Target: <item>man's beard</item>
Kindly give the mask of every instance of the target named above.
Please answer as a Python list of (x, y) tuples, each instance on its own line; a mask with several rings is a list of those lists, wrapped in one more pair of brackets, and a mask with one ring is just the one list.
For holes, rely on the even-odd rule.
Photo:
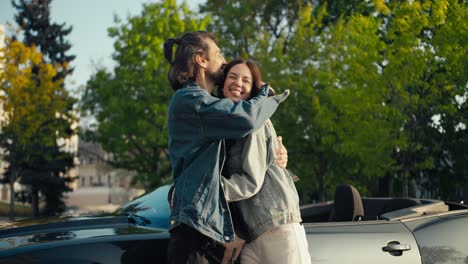
[(214, 83), (217, 86), (222, 85), (224, 80), (224, 76), (222, 68), (221, 67), (218, 71), (214, 72), (210, 72), (206, 74), (206, 78), (210, 81)]

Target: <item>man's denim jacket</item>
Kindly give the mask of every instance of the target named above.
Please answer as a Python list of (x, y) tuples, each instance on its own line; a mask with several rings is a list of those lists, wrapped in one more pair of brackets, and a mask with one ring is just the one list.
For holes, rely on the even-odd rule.
[(230, 213), (220, 181), (220, 177), (226, 154), (224, 143), (224, 138), (241, 138), (261, 127), (267, 119), (271, 117), (280, 103), (286, 99), (289, 93), (267, 97), (268, 86), (264, 86), (258, 96), (246, 101), (235, 103), (228, 99), (221, 99), (214, 97), (195, 83), (190, 81), (186, 86), (175, 93), (169, 105), (168, 116), (169, 142), (169, 153), (175, 187), (169, 229), (176, 227), (181, 223), (185, 223), (207, 236), (224, 243), (234, 241), (234, 231)]

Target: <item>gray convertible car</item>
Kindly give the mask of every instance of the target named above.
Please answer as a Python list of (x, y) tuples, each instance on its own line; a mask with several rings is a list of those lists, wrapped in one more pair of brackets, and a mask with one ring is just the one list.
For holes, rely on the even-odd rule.
[[(404, 198), (379, 198), (361, 197), (355, 188), (349, 185), (341, 185), (336, 188), (334, 200), (329, 202), (302, 206), (302, 212), (312, 263), (341, 264), (345, 263), (410, 264), (459, 264), (468, 263), (468, 206), (460, 203), (454, 203), (435, 200)], [(164, 186), (121, 207), (114, 214), (54, 218), (35, 220), (26, 220), (0, 225), (0, 263), (68, 263), (72, 264), (125, 263), (164, 263), (168, 239), (167, 224), (169, 210), (166, 200), (169, 186)]]

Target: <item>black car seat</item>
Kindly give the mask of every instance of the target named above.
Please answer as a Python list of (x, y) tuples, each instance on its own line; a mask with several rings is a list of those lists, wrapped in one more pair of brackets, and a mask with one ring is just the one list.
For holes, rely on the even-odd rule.
[(357, 221), (361, 220), (364, 214), (363, 204), (359, 192), (352, 186), (348, 184), (341, 184), (336, 187), (334, 197), (334, 202), (333, 207), (330, 214), (329, 221), (335, 222), (348, 221)]

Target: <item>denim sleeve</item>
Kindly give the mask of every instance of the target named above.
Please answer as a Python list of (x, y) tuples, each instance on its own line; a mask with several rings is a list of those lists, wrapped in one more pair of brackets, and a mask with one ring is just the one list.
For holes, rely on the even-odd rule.
[[(263, 128), (261, 128), (247, 136), (242, 142), (242, 150), (240, 160), (242, 164), (235, 164), (233, 165), (239, 168), (234, 171), (241, 173), (232, 173), (229, 178), (221, 177), (221, 182), (223, 186), (226, 199), (229, 202), (237, 201), (250, 198), (260, 191), (264, 181), (267, 169), (267, 149), (265, 133)], [(229, 166), (231, 162), (227, 161), (225, 165)]]
[(266, 120), (272, 116), (280, 103), (286, 99), (289, 94), (289, 90), (282, 94), (268, 97), (267, 94), (269, 88), (265, 85), (259, 95), (249, 100), (236, 103), (229, 99), (220, 99), (213, 97), (204, 97), (200, 102), (198, 113), (201, 120), (203, 132), (203, 136), (210, 140), (227, 138), (232, 139), (243, 137), (262, 126)]

